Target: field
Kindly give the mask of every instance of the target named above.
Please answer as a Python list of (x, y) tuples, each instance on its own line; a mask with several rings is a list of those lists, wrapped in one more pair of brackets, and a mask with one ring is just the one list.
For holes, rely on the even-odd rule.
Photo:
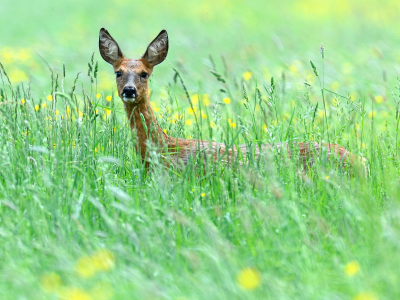
[[(398, 21), (399, 1), (393, 0), (175, 1), (88, 1), (66, 0), (52, 1), (0, 0), (0, 271), (0, 299), (110, 300), (115, 299), (340, 299), (369, 300), (400, 299), (400, 184), (399, 177), (400, 25)], [(324, 152), (308, 172), (300, 171), (295, 159), (273, 153), (228, 167), (218, 163), (202, 166), (195, 157), (182, 169), (162, 166), (159, 152), (150, 151), (150, 169), (146, 169), (134, 146), (136, 138), (129, 128), (121, 101), (116, 94), (115, 76), (111, 67), (98, 53), (98, 34), (101, 27), (108, 29), (129, 58), (140, 58), (151, 40), (164, 28), (168, 31), (170, 44), (168, 59), (155, 68), (150, 82), (151, 102), (160, 125), (170, 136), (214, 140), (230, 145), (313, 141), (337, 143), (366, 160), (367, 172), (361, 167), (342, 168), (337, 160), (325, 161)]]

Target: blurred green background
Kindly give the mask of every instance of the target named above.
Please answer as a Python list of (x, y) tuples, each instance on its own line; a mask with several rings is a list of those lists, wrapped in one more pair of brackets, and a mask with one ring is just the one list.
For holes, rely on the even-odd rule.
[[(287, 73), (289, 88), (299, 83), (296, 76), (314, 81), (310, 72), (309, 60), (320, 62), (319, 44), (324, 43), (326, 59), (326, 83), (346, 94), (352, 91), (369, 91), (376, 95), (387, 96), (385, 88), (381, 86), (383, 80), (382, 71), (387, 72), (390, 81), (398, 74), (400, 60), (398, 12), (400, 8), (400, 1), (351, 0), (259, 1), (114, 1), (3, 1), (1, 5), (0, 16), (1, 23), (0, 57), (14, 81), (26, 80), (31, 74), (34, 80), (43, 84), (47, 68), (39, 58), (38, 53), (57, 71), (62, 72), (62, 62), (66, 64), (67, 80), (73, 81), (77, 72), (86, 72), (86, 63), (93, 52), (100, 61), (99, 88), (112, 89), (114, 82), (112, 70), (100, 57), (98, 51), (98, 32), (101, 27), (106, 27), (117, 40), (127, 57), (138, 58), (144, 52), (148, 43), (164, 28), (169, 32), (170, 48), (167, 60), (171, 64), (181, 69), (190, 87), (197, 87), (199, 80), (210, 77), (209, 54), (213, 57), (217, 65), (221, 65), (220, 56), (224, 56), (228, 65), (234, 74), (251, 70), (259, 80), (269, 80), (271, 76), (280, 77), (283, 71)], [(152, 87), (156, 91), (171, 80), (173, 73), (167, 62), (157, 67)]]

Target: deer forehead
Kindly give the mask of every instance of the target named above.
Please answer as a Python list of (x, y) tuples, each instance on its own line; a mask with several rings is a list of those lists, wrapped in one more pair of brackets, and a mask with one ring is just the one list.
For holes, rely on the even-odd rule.
[(146, 72), (150, 72), (149, 68), (140, 60), (132, 59), (124, 59), (126, 60), (122, 60), (115, 68), (115, 70), (117, 70), (129, 72), (141, 72), (145, 71)]

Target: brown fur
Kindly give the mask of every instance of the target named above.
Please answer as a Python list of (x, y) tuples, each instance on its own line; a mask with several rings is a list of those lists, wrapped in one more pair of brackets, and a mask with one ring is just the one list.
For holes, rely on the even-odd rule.
[[(214, 142), (202, 141), (191, 139), (180, 139), (171, 137), (164, 133), (158, 125), (150, 104), (148, 92), (148, 79), (151, 75), (155, 66), (164, 60), (168, 51), (168, 37), (166, 31), (161, 31), (157, 38), (151, 42), (144, 55), (139, 59), (126, 59), (116, 42), (105, 29), (101, 29), (99, 43), (100, 51), (103, 58), (113, 66), (115, 72), (121, 72), (122, 76), (116, 79), (117, 83), (118, 93), (122, 100), (132, 130), (136, 130), (138, 139), (137, 150), (145, 162), (148, 148), (148, 140), (151, 140), (161, 153), (168, 149), (169, 154), (164, 156), (166, 164), (187, 164), (191, 157), (196, 157), (200, 152), (212, 157), (216, 161), (228, 150), (228, 154), (224, 155), (221, 161), (229, 164), (240, 151), (245, 159), (248, 152), (245, 145), (240, 145), (238, 149), (234, 147), (227, 150), (224, 144)], [(298, 153), (299, 164), (305, 168), (314, 163), (315, 157), (325, 149), (328, 161), (332, 154), (338, 157), (344, 166), (349, 162), (353, 164), (355, 160), (355, 156), (347, 151), (344, 147), (334, 144), (322, 144), (315, 142), (309, 143), (297, 143), (285, 144), (283, 148), (287, 152), (288, 158), (292, 157), (292, 149), (297, 149)], [(281, 145), (262, 144), (260, 150), (257, 146), (253, 153), (257, 158), (261, 153), (275, 151), (279, 153), (283, 150)], [(138, 95), (134, 101), (125, 101), (122, 95), (122, 91), (127, 84), (134, 85)], [(143, 115), (147, 129), (147, 135), (140, 116)], [(148, 73), (146, 80), (139, 76), (144, 72)]]

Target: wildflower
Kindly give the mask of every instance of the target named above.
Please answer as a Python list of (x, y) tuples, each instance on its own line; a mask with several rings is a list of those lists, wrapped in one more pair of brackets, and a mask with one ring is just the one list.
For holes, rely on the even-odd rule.
[(159, 112), (160, 110), (160, 109), (154, 101), (151, 101), (151, 106), (155, 112)]
[(102, 271), (107, 271), (115, 267), (115, 260), (114, 256), (110, 251), (105, 249), (100, 249), (102, 250), (97, 251), (91, 258), (97, 270)]
[(101, 96), (101, 94), (99, 93), (98, 94), (97, 92), (96, 97), (98, 100)]
[(91, 300), (93, 299), (89, 293), (81, 289), (77, 288), (65, 288), (61, 290), (59, 294), (61, 300)]
[(208, 96), (208, 94), (204, 94), (202, 97), (202, 101), (203, 105), (207, 106), (207, 108), (210, 104), (209, 94)]
[(165, 128), (163, 131), (166, 135), (167, 131)]
[(215, 123), (211, 121), (210, 124), (211, 129), (212, 128), (216, 128), (217, 127)]
[(354, 91), (352, 91), (351, 93), (350, 91), (349, 97), (351, 101), (353, 101), (357, 99), (358, 97), (358, 93)]
[(109, 103), (112, 99), (112, 97), (111, 96), (107, 96), (106, 99)]
[(39, 111), (39, 105), (35, 105), (35, 111)]
[(223, 99), (223, 102), (226, 104), (230, 104), (231, 103), (231, 99), (228, 97), (227, 97)]
[(109, 115), (111, 114), (111, 110), (110, 109), (106, 109), (106, 114)]
[(336, 81), (332, 83), (331, 86), (332, 91), (338, 91), (340, 87), (340, 83)]
[(245, 81), (249, 81), (252, 77), (253, 76), (252, 72), (248, 71), (244, 73), (243, 74), (243, 78)]
[(201, 197), (205, 197), (205, 193), (201, 193)]
[(207, 118), (207, 115), (205, 113), (201, 112), (201, 115), (203, 119)]
[(199, 100), (199, 95), (197, 94), (193, 94), (195, 95), (191, 96), (191, 100), (193, 105), (197, 105)]
[(255, 268), (249, 267), (241, 270), (237, 276), (236, 280), (239, 286), (244, 289), (247, 290), (253, 290), (258, 287), (261, 283), (261, 275)]
[(92, 288), (90, 293), (93, 299), (100, 300), (107, 300), (112, 298), (114, 294), (111, 284), (107, 282), (102, 282), (97, 284)]
[(47, 103), (43, 103), (41, 106), (42, 108), (46, 108), (47, 107)]
[(379, 104), (383, 102), (384, 102), (384, 97), (380, 95), (379, 95), (374, 98), (374, 99), (377, 104)]
[(56, 115), (59, 115), (59, 110), (56, 110)]
[(354, 260), (354, 261), (349, 262), (345, 267), (345, 272), (347, 276), (351, 277), (355, 275), (359, 272), (360, 268), (360, 266), (358, 262)]
[(21, 99), (21, 103), (22, 105), (25, 104), (25, 99)]
[(59, 275), (55, 273), (50, 273), (43, 275), (40, 279), (40, 284), (43, 290), (49, 293), (52, 293), (56, 291), (60, 288), (62, 281), (61, 283), (61, 279)]
[(263, 125), (263, 129), (266, 131), (268, 131), (268, 127), (265, 125)]
[(47, 95), (47, 99), (48, 101), (52, 101), (53, 99), (52, 95)]
[(362, 292), (358, 294), (352, 299), (355, 300), (378, 300), (378, 297), (375, 295), (371, 293), (366, 292)]
[(192, 108), (188, 108), (188, 112), (190, 115), (194, 115), (194, 114), (197, 110), (194, 106), (193, 110)]
[(326, 180), (330, 179), (329, 178), (329, 176), (326, 176)]
[(193, 122), (189, 119), (185, 121), (185, 124), (188, 126), (190, 126), (192, 123)]
[(297, 66), (293, 64), (289, 66), (289, 73), (293, 76), (294, 76), (299, 73), (299, 69), (296, 67)]
[(372, 111), (368, 113), (368, 117), (371, 119), (375, 117), (376, 116), (376, 112), (377, 111), (373, 110)]
[(230, 123), (230, 125), (232, 128), (236, 128), (236, 123)]

